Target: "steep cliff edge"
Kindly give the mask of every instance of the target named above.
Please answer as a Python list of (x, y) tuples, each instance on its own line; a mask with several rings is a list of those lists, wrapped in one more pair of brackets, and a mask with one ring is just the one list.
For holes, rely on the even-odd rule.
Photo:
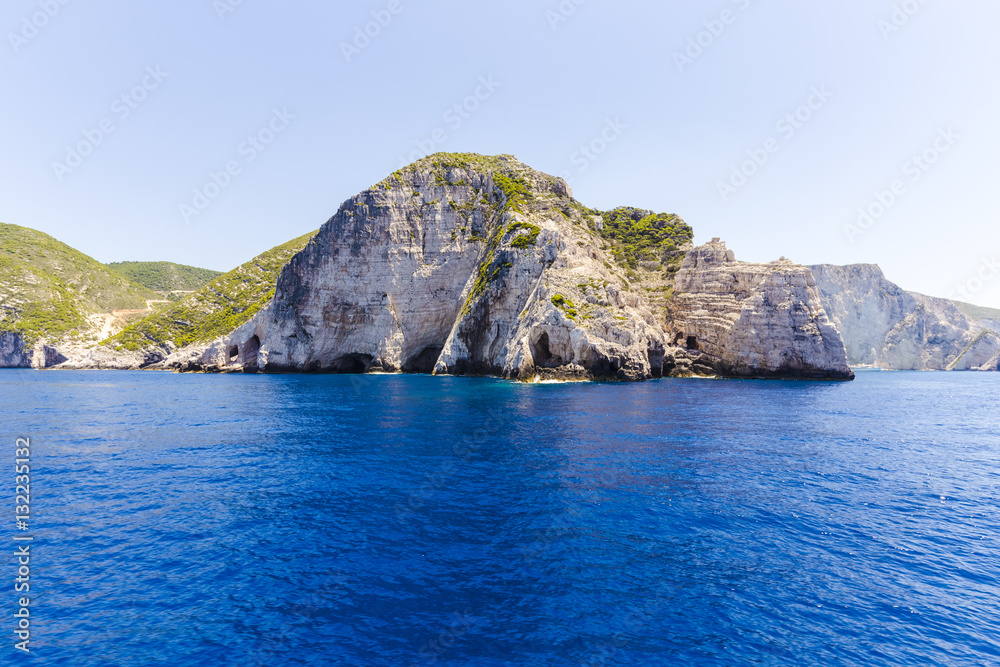
[(266, 371), (400, 371), (498, 375), (521, 379), (543, 376), (643, 379), (661, 374), (665, 338), (646, 302), (627, 292), (624, 271), (609, 264), (591, 212), (573, 200), (564, 181), (533, 171), (509, 156), (439, 155), (419, 161), (348, 201), (282, 272), (272, 304), (232, 338), (248, 340), (237, 347), (259, 350), (258, 359), (239, 358)]
[[(785, 261), (762, 265), (738, 263), (719, 240), (692, 250), (693, 230), (676, 215), (626, 207), (600, 212), (575, 201), (565, 181), (533, 170), (510, 156), (436, 154), (412, 164), (344, 203), (322, 229), (279, 246), (213, 281), (177, 303), (88, 315), (78, 304), (103, 304), (111, 298), (134, 299), (124, 304), (138, 306), (130, 280), (41, 234), (32, 247), (0, 256), (0, 268), (10, 267), (3, 304), (14, 324), (0, 331), (0, 363), (5, 366), (243, 372), (424, 372), (499, 376), (517, 379), (595, 379), (640, 380), (664, 376), (711, 375), (763, 377), (851, 378), (841, 337), (825, 318), (807, 268)], [(21, 256), (48, 261), (56, 249), (60, 268), (82, 266), (87, 270), (71, 281), (77, 295), (56, 280), (41, 297), (69, 313), (54, 321), (41, 306), (24, 305), (35, 266), (22, 267)], [(34, 334), (33, 326), (77, 336), (83, 319), (94, 328), (88, 340), (68, 346)], [(156, 279), (163, 266), (139, 266)]]
[(1000, 370), (1000, 334), (987, 328), (962, 312), (954, 302), (906, 291), (887, 280), (878, 265), (859, 264), (846, 266), (820, 265), (811, 267), (828, 314), (843, 336), (851, 363), (897, 370)]
[(438, 154), (417, 162), (346, 202), (281, 272), (273, 300), (246, 324), (208, 346), (181, 350), (160, 366), (190, 370), (210, 368), (274, 371), (338, 372), (399, 371), (494, 375), (525, 380), (535, 378), (640, 380), (668, 375), (719, 374), (746, 377), (851, 378), (842, 340), (824, 315), (807, 269), (788, 262), (766, 265), (738, 265), (718, 242), (689, 253), (691, 229), (676, 216), (626, 208), (601, 214), (574, 201), (565, 181), (534, 171), (510, 156), (487, 157), (469, 154)]
[(674, 305), (671, 327), (675, 333), (674, 343), (707, 356), (697, 362), (715, 368), (720, 374), (739, 377), (796, 377), (820, 379), (853, 379), (843, 340), (822, 307), (815, 281), (809, 269), (784, 259), (766, 264), (740, 263), (718, 238), (689, 253), (676, 279)]
[(33, 351), (30, 345), (16, 332), (0, 332), (0, 368), (30, 368), (32, 365)]

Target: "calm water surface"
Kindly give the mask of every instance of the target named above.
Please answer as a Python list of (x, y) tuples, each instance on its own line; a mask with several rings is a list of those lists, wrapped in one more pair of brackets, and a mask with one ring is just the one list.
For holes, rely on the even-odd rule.
[[(47, 665), (471, 665), (1000, 665), (1000, 432), (1000, 375), (861, 372), (854, 383), (665, 380), (642, 384), (518, 385), (497, 380), (406, 376), (238, 376), (108, 372), (0, 371), (0, 421), (10, 460), (3, 484), (7, 545), (13, 545), (13, 448), (15, 437), (31, 437), (33, 452), (32, 657), (15, 655), (11, 616), (4, 614), (0, 663)], [(15, 594), (3, 583), (2, 609), (14, 610)], [(7, 556), (4, 577), (14, 580), (15, 560)]]

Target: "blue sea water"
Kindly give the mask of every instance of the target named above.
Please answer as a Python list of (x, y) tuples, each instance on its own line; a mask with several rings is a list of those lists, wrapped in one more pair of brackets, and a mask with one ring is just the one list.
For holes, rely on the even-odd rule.
[(14, 551), (14, 439), (30, 436), (32, 452), (31, 656), (14, 650), (15, 560), (7, 556), (1, 582), (0, 663), (40, 665), (434, 665), (495, 667), (513, 665), (1000, 665), (1000, 464), (1000, 375), (861, 372), (854, 383), (668, 380), (637, 384), (522, 385), (498, 380), (416, 376), (256, 376), (105, 372), (0, 372), (0, 402), (9, 480), (3, 480), (8, 555)]

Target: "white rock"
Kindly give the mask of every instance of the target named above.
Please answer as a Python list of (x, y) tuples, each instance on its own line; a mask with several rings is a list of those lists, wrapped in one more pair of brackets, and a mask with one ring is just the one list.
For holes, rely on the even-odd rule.
[(769, 264), (739, 263), (719, 238), (688, 253), (676, 278), (673, 327), (675, 345), (705, 356), (697, 362), (724, 375), (755, 377), (794, 377), (848, 379), (853, 377), (842, 338), (826, 315), (809, 269), (783, 259)]
[(844, 338), (851, 364), (898, 370), (997, 370), (1000, 353), (1000, 334), (985, 327), (964, 314), (951, 301), (905, 291), (897, 285), (887, 280), (879, 267), (870, 263), (845, 266), (821, 265), (812, 267), (826, 308)]

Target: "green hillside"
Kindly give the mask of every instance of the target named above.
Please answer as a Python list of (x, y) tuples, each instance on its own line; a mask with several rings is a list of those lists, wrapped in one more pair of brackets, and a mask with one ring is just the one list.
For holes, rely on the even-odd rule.
[(156, 292), (167, 293), (174, 291), (195, 291), (203, 287), (222, 274), (221, 272), (168, 262), (147, 262), (127, 261), (123, 262), (108, 263), (109, 267), (136, 283)]
[(955, 306), (964, 314), (976, 320), (985, 320), (1000, 321), (1000, 310), (957, 301), (954, 301)]
[(146, 299), (156, 299), (155, 294), (104, 265), (44, 233), (14, 225), (0, 223), (0, 331), (12, 331), (20, 334), (29, 343), (42, 339), (53, 340), (80, 334), (87, 328), (86, 316), (100, 312), (146, 308)]
[(154, 346), (158, 347), (170, 345), (179, 348), (197, 342), (206, 342), (230, 332), (247, 321), (269, 301), (273, 295), (280, 271), (289, 260), (306, 245), (316, 232), (312, 232), (303, 236), (271, 249), (237, 268), (217, 278), (194, 294), (128, 327), (103, 343), (116, 349), (137, 350)]

